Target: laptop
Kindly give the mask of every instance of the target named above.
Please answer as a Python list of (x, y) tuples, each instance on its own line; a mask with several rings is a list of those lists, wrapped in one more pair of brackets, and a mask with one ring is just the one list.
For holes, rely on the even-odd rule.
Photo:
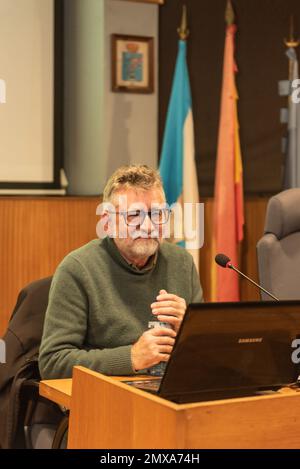
[(277, 390), (282, 387), (297, 384), (299, 365), (292, 362), (292, 354), (295, 350), (292, 346), (293, 339), (300, 338), (300, 301), (282, 301), (276, 302), (205, 303), (189, 305), (179, 331), (163, 377), (146, 380), (123, 381), (132, 386), (154, 393), (163, 398), (179, 403), (184, 403), (256, 395)]

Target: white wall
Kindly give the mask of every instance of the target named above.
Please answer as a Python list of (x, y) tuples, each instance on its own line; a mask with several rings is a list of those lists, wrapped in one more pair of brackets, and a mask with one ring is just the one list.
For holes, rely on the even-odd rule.
[(103, 137), (104, 131), (102, 122), (104, 106), (104, 37), (104, 0), (66, 0), (65, 5), (65, 48), (64, 52), (65, 68), (65, 100), (64, 105), (65, 111), (64, 148), (66, 176), (69, 182), (68, 193), (85, 195), (92, 194), (100, 194), (105, 164)]
[[(67, 0), (65, 15), (65, 167), (70, 186), (68, 192), (72, 194), (93, 195), (101, 193), (108, 177), (120, 164), (141, 163), (156, 167), (157, 161), (158, 95), (157, 82), (158, 5), (142, 4), (120, 0)], [(155, 93), (147, 95), (111, 92), (111, 64), (110, 37), (111, 33), (132, 35), (153, 36), (155, 41)]]
[(53, 91), (54, 45), (54, 19), (53, 0), (0, 0), (0, 99), (1, 103), (0, 108), (0, 182), (53, 182), (53, 106), (54, 95)]
[[(105, 6), (105, 58), (106, 64), (105, 85), (105, 124), (107, 139), (105, 143), (105, 153), (107, 160), (106, 176), (109, 176), (119, 165), (135, 163), (147, 164), (153, 167), (157, 167), (158, 138), (157, 134), (158, 124), (158, 66), (158, 5), (140, 4), (119, 0), (106, 0)], [(115, 93), (111, 91), (110, 37), (112, 33), (154, 37), (154, 68), (155, 72), (154, 87), (154, 93), (148, 94)]]

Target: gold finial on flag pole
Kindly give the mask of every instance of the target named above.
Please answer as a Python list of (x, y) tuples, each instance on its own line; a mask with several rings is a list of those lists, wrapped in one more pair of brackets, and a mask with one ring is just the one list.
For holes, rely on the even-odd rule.
[(187, 14), (186, 5), (183, 5), (183, 9), (182, 13), (181, 24), (177, 31), (181, 40), (186, 40), (189, 34), (189, 30), (187, 28)]
[[(285, 39), (284, 38), (284, 42), (287, 48), (290, 49), (294, 49), (298, 47), (300, 43), (299, 39), (295, 40), (294, 37), (294, 19), (293, 15), (291, 15), (290, 20), (290, 36), (289, 40)], [(292, 74), (293, 66), (293, 62), (291, 58), (289, 58), (289, 80), (292, 80)]]
[(293, 15), (291, 15), (290, 20), (290, 36), (289, 40), (284, 40), (285, 45), (289, 48), (294, 48), (298, 47), (300, 43), (299, 39), (295, 40), (294, 35), (294, 19)]
[(225, 14), (225, 20), (228, 26), (234, 24), (235, 17), (234, 12), (232, 5), (231, 0), (228, 0), (227, 3)]

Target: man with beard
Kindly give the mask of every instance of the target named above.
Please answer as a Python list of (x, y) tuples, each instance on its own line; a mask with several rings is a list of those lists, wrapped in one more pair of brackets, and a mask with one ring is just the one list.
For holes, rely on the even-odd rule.
[[(192, 256), (184, 249), (163, 240), (165, 227), (169, 219), (169, 211), (159, 174), (146, 166), (134, 165), (120, 168), (112, 175), (104, 189), (101, 222), (105, 236), (102, 240), (96, 239), (67, 255), (56, 270), (51, 286), (39, 359), (41, 376), (45, 379), (66, 378), (72, 376), (73, 365), (81, 365), (93, 370), (110, 375), (126, 375), (140, 373), (162, 361), (167, 362), (188, 303), (202, 301), (202, 291)], [(148, 329), (148, 322), (155, 319), (170, 324), (171, 328), (164, 327)]]

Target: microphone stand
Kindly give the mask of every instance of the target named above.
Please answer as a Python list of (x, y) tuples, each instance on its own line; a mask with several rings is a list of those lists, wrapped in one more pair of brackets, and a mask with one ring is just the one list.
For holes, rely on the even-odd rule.
[(265, 289), (250, 278), (240, 271), (230, 263), (229, 264), (228, 262), (227, 267), (233, 270), (240, 275), (249, 281), (264, 292), (273, 299), (277, 301), (279, 301), (279, 299)]

